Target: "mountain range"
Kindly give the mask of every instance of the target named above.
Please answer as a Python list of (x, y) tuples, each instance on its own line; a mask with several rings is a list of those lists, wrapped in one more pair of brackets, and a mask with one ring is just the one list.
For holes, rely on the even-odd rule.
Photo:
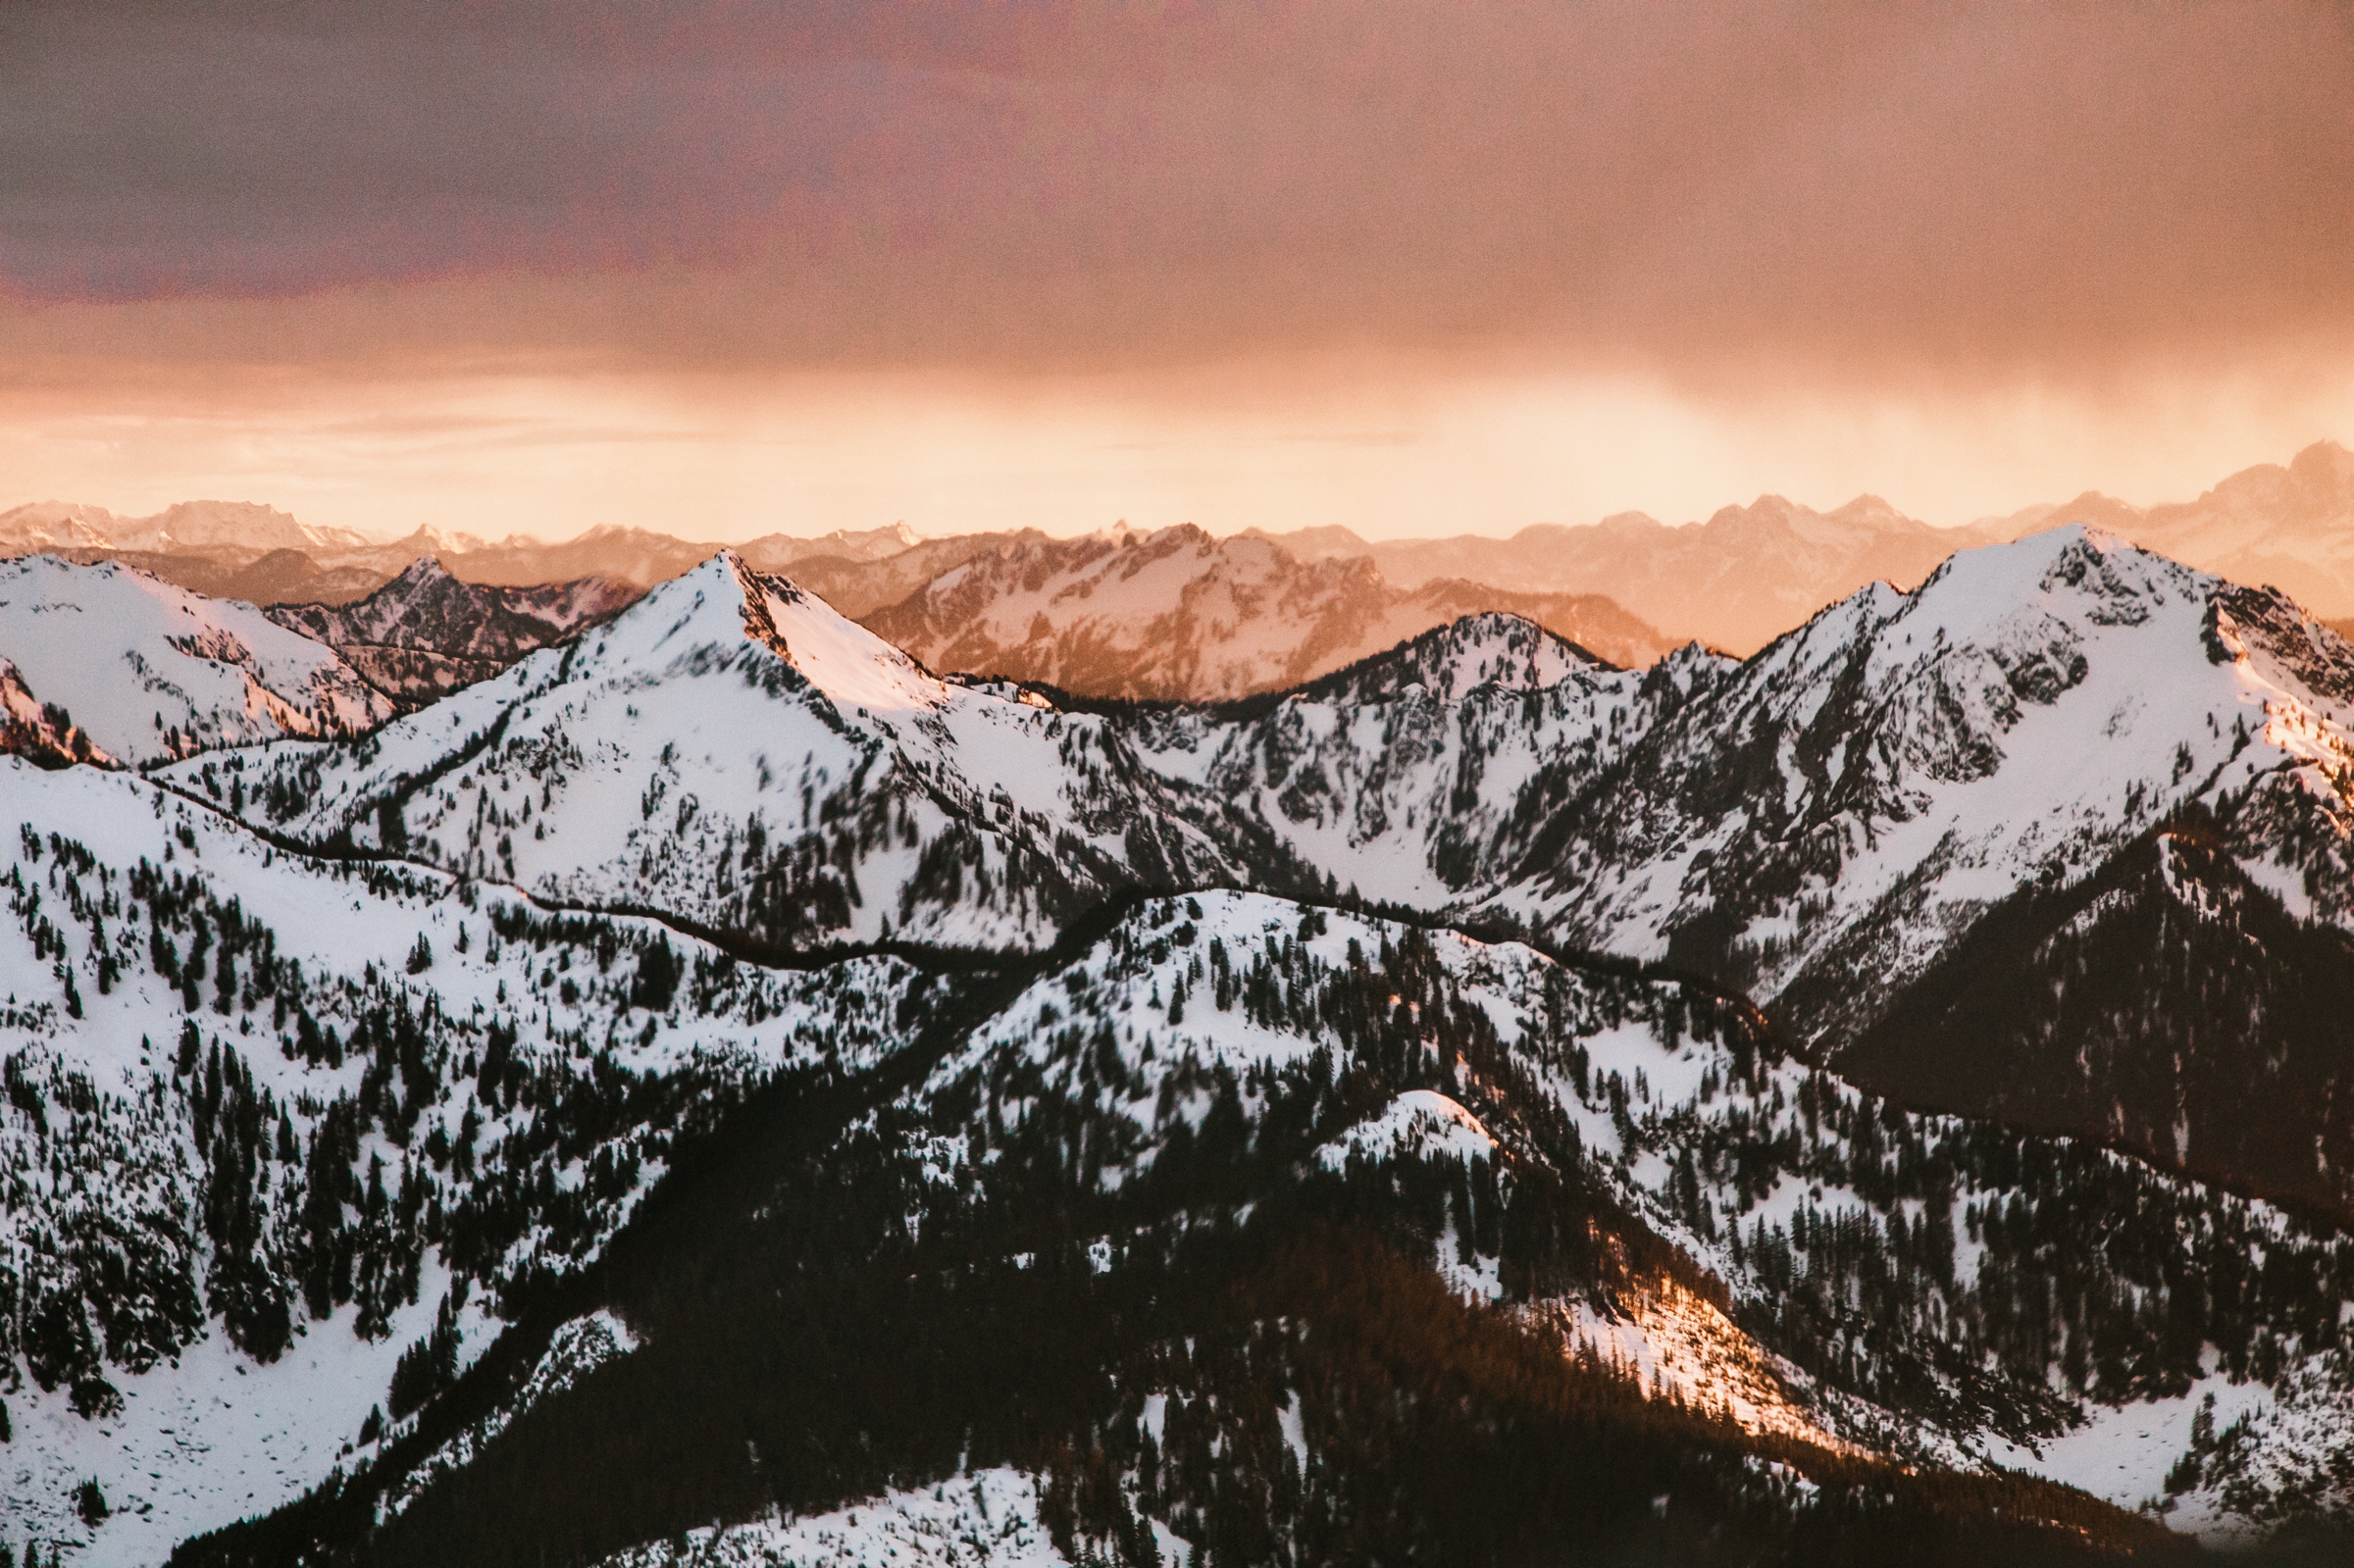
[[(2342, 1115), (2354, 1037), (2354, 647), (2295, 604), (2074, 524), (1952, 555), (1910, 590), (1868, 585), (1743, 660), (1691, 644), (1631, 670), (1516, 614), (1469, 614), (1287, 688), (1204, 704), (1078, 698), (1044, 681), (944, 676), (785, 576), (727, 552), (404, 715), (321, 643), (115, 566), (21, 561), (0, 603), (0, 653), (57, 690), (44, 647), (169, 675), (181, 709), (119, 672), (80, 695), (44, 761), (4, 758), (0, 1203), (0, 1508), (48, 1563), (587, 1562), (1364, 1560), (1386, 1552), (1710, 1563), (2194, 1561), (2208, 1545), (2341, 1561), (2354, 1516), (2353, 1164)], [(1221, 592), (1278, 599), (1328, 573), (1267, 545), (1164, 533), (986, 559), (1048, 613), (1151, 590), (1165, 561), (1259, 562)], [(408, 592), (336, 622), (351, 647), (399, 646), (387, 609), (438, 594), (477, 635), (502, 634), (458, 583), (417, 568)], [(360, 692), (364, 707), (289, 722), (274, 636), (312, 649), (308, 690)]]
[(1673, 528), (1637, 513), (1619, 514), (1584, 528), (1538, 524), (1504, 539), (1468, 534), (1450, 538), (1366, 541), (1338, 527), (1266, 537), (1305, 560), (1369, 558), (1391, 582), (1409, 588), (1440, 578), (1515, 584), (1525, 589), (1601, 593), (1678, 639), (1697, 639), (1741, 652), (1752, 651), (1822, 606), (1876, 580), (1914, 584), (1957, 547), (1988, 542), (1982, 533), (1936, 529), (1904, 516), (1876, 496), (1863, 496), (1827, 514), (1768, 494), (1747, 507), (1727, 506), (1701, 524)]
[[(954, 668), (1046, 681), (1088, 695), (1148, 695), (1205, 700), (1301, 680), (1456, 614), (1495, 609), (1533, 617), (1618, 663), (1639, 664), (1687, 639), (1745, 654), (1873, 581), (1913, 586), (1951, 552), (2078, 521), (2241, 582), (2275, 585), (2339, 625), (2354, 617), (2354, 454), (2321, 441), (2284, 466), (2263, 464), (2230, 477), (2192, 502), (2138, 508), (2095, 493), (1952, 529), (1928, 527), (1868, 494), (1825, 513), (1771, 495), (1679, 528), (1627, 512), (1582, 528), (1541, 524), (1511, 535), (1368, 541), (1337, 525), (1215, 541), (1187, 527), (1153, 547), (1198, 568), (1184, 582), (1161, 555), (1128, 611), (1081, 603), (1103, 581), (1105, 548), (1139, 536), (1124, 530), (1059, 542), (1032, 530), (923, 540), (903, 526), (804, 538), (773, 533), (735, 547), (757, 570), (785, 572), (855, 620), (887, 616), (888, 634)], [(641, 589), (690, 570), (719, 548), (644, 528), (604, 526), (558, 544), (513, 535), (501, 541), (425, 528), (390, 543), (307, 527), (263, 506), (190, 502), (149, 518), (124, 519), (94, 508), (44, 501), (0, 515), (0, 552), (57, 554), (83, 562), (114, 558), (196, 592), (262, 603), (347, 603), (382, 588), (417, 559), (435, 558), (460, 581), (510, 588), (598, 577)], [(1257, 550), (1270, 543), (1292, 562), (1279, 568)], [(1161, 644), (1171, 630), (1191, 640), (1181, 649)]]
[(1434, 581), (1413, 593), (1394, 588), (1362, 558), (1305, 563), (1263, 539), (1219, 540), (1191, 526), (1068, 541), (1032, 538), (976, 554), (897, 603), (861, 618), (878, 634), (940, 669), (981, 671), (1098, 696), (1215, 700), (1288, 686), (1347, 665), (1471, 612), (1506, 609), (1537, 622), (1614, 663), (1647, 666), (1668, 650), (1667, 640), (1601, 595), (1509, 593), (1458, 581)]

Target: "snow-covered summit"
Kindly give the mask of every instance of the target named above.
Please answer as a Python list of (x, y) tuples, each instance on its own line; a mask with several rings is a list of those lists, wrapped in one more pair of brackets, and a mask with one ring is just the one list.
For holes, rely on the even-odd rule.
[(918, 662), (781, 576), (755, 572), (733, 551), (725, 551), (689, 577), (706, 579), (724, 596), (723, 581), (731, 576), (740, 596), (745, 634), (770, 649), (833, 703), (883, 712), (942, 708), (948, 700), (948, 688)]
[[(194, 595), (116, 563), (80, 567), (45, 555), (0, 563), (0, 700), (29, 739), (16, 748), (133, 766), (220, 745), (247, 744), (287, 735), (341, 735), (364, 732), (389, 715), (391, 705), (329, 648), (273, 623), (252, 606)], [(54, 744), (76, 733), (86, 738), (87, 746)]]
[(1321, 700), (1368, 701), (1418, 685), (1442, 702), (1458, 702), (1476, 688), (1491, 686), (1525, 691), (1549, 688), (1575, 674), (1607, 672), (1611, 667), (1562, 636), (1520, 615), (1491, 611), (1466, 616), (1425, 632), (1389, 651), (1310, 683), (1308, 690)]
[(954, 943), (1024, 945), (1048, 937), (1071, 911), (1131, 883), (1227, 883), (1245, 874), (1170, 785), (1142, 766), (1111, 720), (1043, 709), (1011, 689), (950, 684), (784, 579), (753, 571), (726, 551), (653, 591), (600, 630), (385, 728), (368, 748), (279, 747), (249, 763), (244, 809), (302, 835), (386, 848), (474, 876), (515, 881), (551, 899), (642, 905), (786, 946), (912, 936)]
[(2284, 835), (2265, 852), (2344, 864), (2349, 683), (2334, 634), (2277, 601), (2073, 525), (2011, 543), (1958, 553), (1911, 594), (1878, 583), (1830, 608), (1678, 706), (1587, 793), (1558, 807), (1579, 825), (1532, 841), (1559, 847), (1530, 871), (1523, 910), (1582, 941), (1725, 968), (1771, 997), (1823, 966), (1819, 979), (1868, 963), (1893, 990), (1993, 904), (2024, 887), (2079, 880), (2126, 842), (2193, 801), (2218, 806), (2278, 791), (2290, 780), (2341, 827)]

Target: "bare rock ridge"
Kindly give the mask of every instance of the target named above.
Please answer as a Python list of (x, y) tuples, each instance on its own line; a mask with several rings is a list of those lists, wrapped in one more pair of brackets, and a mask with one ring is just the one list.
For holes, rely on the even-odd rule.
[(355, 604), (279, 604), (265, 612), (274, 622), (332, 646), (378, 688), (404, 705), (421, 705), (505, 669), (530, 652), (567, 638), (620, 611), (640, 596), (637, 588), (603, 576), (525, 587), (494, 587), (461, 582), (431, 556), (413, 561), (401, 574)]

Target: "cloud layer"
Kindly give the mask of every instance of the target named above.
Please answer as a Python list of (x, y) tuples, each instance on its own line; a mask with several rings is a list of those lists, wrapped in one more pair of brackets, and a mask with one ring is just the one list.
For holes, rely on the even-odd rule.
[(1525, 6), (1466, 5), (610, 8), (10, 7), (0, 21), (0, 283), (18, 355), (168, 350), (191, 357), (555, 353), (717, 370), (860, 364), (1024, 372), (1355, 347), (1421, 354), (1507, 354), (1713, 379), (1774, 375), (2105, 378), (2159, 359), (2190, 365), (2354, 343), (2354, 12), (2341, 7)]

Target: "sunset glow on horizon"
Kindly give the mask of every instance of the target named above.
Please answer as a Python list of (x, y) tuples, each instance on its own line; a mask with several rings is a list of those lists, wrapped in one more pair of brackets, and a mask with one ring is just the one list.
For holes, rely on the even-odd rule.
[(139, 514), (193, 496), (265, 501), (321, 526), (564, 536), (611, 523), (716, 540), (906, 524), (925, 533), (1196, 522), (1215, 532), (1340, 525), (1372, 538), (1587, 523), (1627, 509), (1681, 523), (1770, 491), (1826, 509), (1867, 491), (1942, 526), (2098, 489), (2140, 504), (2190, 497), (2228, 473), (2354, 429), (2354, 21), (2332, 8), (1878, 8), (1829, 21), (1806, 8), (1592, 7), (708, 8), (660, 20), (504, 8), (102, 10), (33, 5), (1, 19), (0, 367), (0, 506), (48, 497)]

